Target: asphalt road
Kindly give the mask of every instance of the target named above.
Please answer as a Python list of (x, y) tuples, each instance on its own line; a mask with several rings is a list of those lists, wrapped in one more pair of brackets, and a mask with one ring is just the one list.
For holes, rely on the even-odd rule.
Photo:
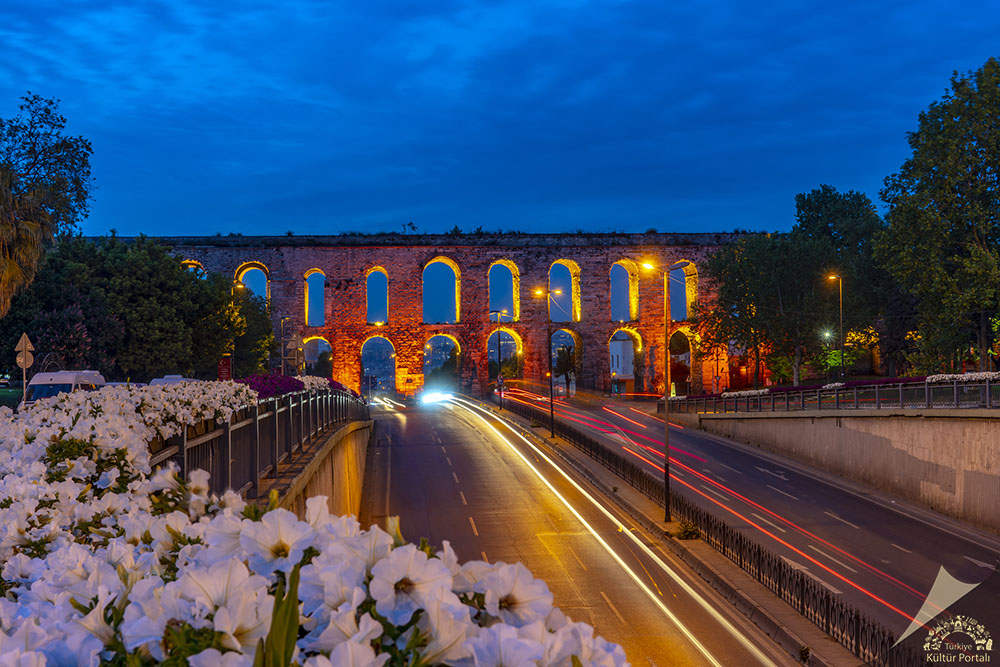
[[(963, 523), (841, 479), (701, 431), (671, 427), (671, 493), (679, 493), (744, 532), (895, 633), (903, 633), (919, 613), (942, 568), (953, 578), (974, 584), (988, 579), (1000, 557), (1000, 539)], [(663, 421), (627, 401), (573, 400), (572, 405), (556, 403), (556, 418), (569, 422), (662, 477)], [(992, 579), (980, 593), (980, 603), (968, 612), (1000, 629), (1000, 591)], [(548, 410), (548, 398), (521, 396), (541, 409)]]
[(493, 418), (456, 403), (378, 413), (379, 435), (366, 479), (366, 498), (361, 515), (362, 523), (383, 522), (387, 515), (400, 515), (403, 534), (410, 542), (425, 537), (435, 546), (448, 539), (461, 561), (522, 562), (551, 588), (557, 606), (571, 618), (592, 625), (600, 635), (623, 646), (631, 662), (637, 665), (725, 665), (794, 664), (781, 650), (725, 603), (718, 601), (697, 576), (691, 574), (638, 527), (611, 508), (601, 509), (588, 499), (586, 488), (577, 487), (553, 467), (540, 450), (536, 451)]

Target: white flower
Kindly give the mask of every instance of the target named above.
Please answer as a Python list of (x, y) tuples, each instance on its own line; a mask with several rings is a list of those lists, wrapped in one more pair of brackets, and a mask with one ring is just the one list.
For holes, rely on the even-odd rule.
[(475, 667), (536, 667), (544, 654), (544, 648), (541, 643), (520, 637), (516, 628), (501, 624), (483, 629), (477, 636), (466, 641), (465, 646), (472, 654)]
[(340, 667), (382, 667), (389, 658), (389, 654), (376, 655), (373, 649), (366, 643), (359, 643), (348, 641), (339, 645), (332, 651), (328, 664)]
[(360, 643), (369, 642), (382, 634), (383, 629), (381, 625), (367, 613), (362, 615), (359, 622), (354, 609), (345, 609), (332, 615), (326, 627), (318, 628), (307, 637), (303, 643), (308, 650), (330, 652), (342, 643), (351, 641)]
[(437, 588), (451, 588), (452, 576), (446, 565), (438, 559), (431, 559), (414, 545), (409, 544), (393, 550), (388, 557), (375, 564), (372, 569), (372, 579), (369, 586), (370, 593), (376, 602), (376, 611), (396, 625), (401, 625), (409, 621), (414, 611), (421, 606), (423, 598)]
[(222, 653), (216, 649), (210, 648), (188, 658), (188, 664), (192, 667), (251, 667), (254, 661), (252, 656), (233, 651)]
[(536, 620), (545, 620), (552, 608), (553, 596), (544, 581), (535, 579), (523, 564), (519, 563), (512, 564), (498, 563), (496, 568), (482, 579), (481, 585), (485, 593), (485, 607), (488, 613), (515, 627), (528, 624)]
[(265, 576), (269, 576), (278, 569), (287, 573), (302, 559), (304, 550), (314, 541), (315, 533), (309, 524), (298, 520), (294, 514), (285, 509), (279, 508), (265, 514), (259, 522), (244, 520), (240, 537), (240, 545), (247, 552), (251, 567), (257, 572)]
[(469, 656), (469, 649), (463, 645), (472, 626), (470, 608), (461, 602), (455, 594), (440, 587), (427, 595), (424, 600), (424, 611), (417, 623), (417, 628), (429, 637), (430, 641), (420, 654), (422, 659), (426, 664), (447, 663)]

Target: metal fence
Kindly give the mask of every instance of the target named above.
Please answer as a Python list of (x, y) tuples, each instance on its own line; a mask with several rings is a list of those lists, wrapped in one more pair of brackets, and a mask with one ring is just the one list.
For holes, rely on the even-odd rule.
[[(766, 412), (808, 410), (932, 408), (1000, 408), (1000, 383), (988, 381), (972, 383), (954, 381), (949, 383), (884, 383), (827, 389), (789, 390), (783, 389), (753, 396), (730, 397), (713, 396), (671, 399), (670, 412), (694, 413)], [(662, 398), (657, 408), (662, 413)]]
[(349, 422), (369, 419), (369, 405), (347, 393), (338, 391), (320, 392), (302, 391), (260, 401), (238, 411), (228, 423), (219, 424), (214, 421), (206, 421), (187, 427), (183, 433), (165, 440), (157, 439), (150, 443), (151, 462), (154, 467), (170, 460), (176, 461), (184, 478), (191, 470), (202, 469), (210, 473), (211, 491), (216, 494), (230, 488), (249, 498), (257, 498), (260, 479), (276, 472), (278, 465), (311, 440), (333, 426)]
[[(841, 599), (818, 581), (773, 553), (711, 513), (673, 491), (671, 495), (671, 513), (697, 525), (705, 542), (724, 555), (866, 663), (883, 667), (914, 667), (925, 664), (924, 655), (899, 647), (893, 648), (897, 638), (895, 634)], [(569, 425), (556, 421), (555, 428), (556, 433), (599, 462), (656, 503), (663, 506), (664, 482), (586, 434)], [(541, 423), (548, 423), (549, 411), (509, 399), (503, 406), (512, 412)]]

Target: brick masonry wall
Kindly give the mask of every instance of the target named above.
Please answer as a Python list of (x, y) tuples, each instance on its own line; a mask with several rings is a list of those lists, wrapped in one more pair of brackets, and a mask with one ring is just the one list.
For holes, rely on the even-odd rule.
[[(698, 299), (703, 303), (713, 300), (712, 286), (699, 275), (706, 257), (720, 245), (736, 238), (728, 234), (572, 234), (398, 235), (307, 237), (165, 237), (160, 240), (171, 246), (179, 259), (198, 261), (206, 270), (234, 276), (249, 261), (266, 267), (270, 301), (276, 332), (282, 316), (293, 318), (284, 327), (307, 338), (321, 335), (333, 348), (333, 377), (356, 390), (360, 389), (362, 345), (373, 335), (389, 339), (396, 352), (398, 390), (409, 395), (423, 387), (423, 345), (436, 334), (452, 335), (460, 344), (460, 376), (467, 390), (478, 394), (488, 386), (487, 341), (498, 325), (489, 321), (489, 268), (500, 259), (515, 264), (520, 275), (520, 319), (501, 325), (519, 336), (523, 345), (525, 378), (542, 381), (546, 365), (547, 322), (546, 299), (533, 297), (532, 289), (547, 286), (549, 271), (556, 260), (570, 260), (580, 267), (580, 321), (553, 324), (574, 332), (582, 343), (580, 386), (607, 390), (611, 385), (608, 342), (616, 330), (626, 325), (641, 337), (653, 391), (662, 392), (663, 310), (663, 278), (658, 272), (638, 271), (638, 320), (624, 324), (610, 321), (610, 269), (618, 260), (648, 261), (662, 268), (687, 259), (699, 270)], [(460, 319), (456, 324), (423, 324), (422, 275), (427, 263), (441, 257), (451, 259), (460, 269)], [(378, 266), (388, 274), (388, 320), (382, 327), (367, 323), (366, 274)], [(318, 268), (326, 275), (324, 327), (305, 326), (305, 273)], [(692, 394), (711, 389), (713, 360), (693, 364)], [(686, 322), (672, 322), (671, 332), (689, 328)]]

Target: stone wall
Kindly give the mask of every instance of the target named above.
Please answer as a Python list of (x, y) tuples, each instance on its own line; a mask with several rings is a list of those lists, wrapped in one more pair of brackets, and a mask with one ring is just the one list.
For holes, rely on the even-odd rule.
[(374, 422), (364, 421), (345, 424), (295, 457), (289, 466), (281, 472), (277, 478), (268, 480), (266, 488), (262, 486), (262, 502), (266, 502), (267, 494), (271, 488), (277, 489), (281, 499), (280, 506), (295, 513), (300, 517), (305, 517), (305, 502), (308, 498), (319, 495), (328, 497), (329, 512), (339, 515), (359, 515), (367, 449), (373, 432)]
[[(487, 340), (499, 326), (489, 319), (489, 269), (497, 262), (516, 268), (520, 303), (518, 320), (501, 324), (520, 339), (526, 379), (542, 380), (546, 364), (547, 318), (546, 299), (532, 296), (534, 287), (547, 288), (550, 268), (561, 259), (579, 267), (579, 321), (554, 324), (571, 331), (582, 344), (579, 386), (608, 390), (610, 383), (608, 341), (618, 329), (625, 327), (641, 340), (653, 386), (646, 389), (662, 392), (663, 310), (663, 274), (636, 268), (644, 260), (664, 268), (684, 259), (692, 263), (697, 275), (710, 252), (735, 237), (727, 234), (649, 234), (526, 234), (408, 235), (305, 237), (206, 237), (162, 238), (180, 259), (194, 261), (207, 270), (238, 277), (247, 266), (259, 266), (266, 271), (275, 326), (284, 317), (291, 317), (284, 330), (324, 338), (333, 348), (333, 377), (358, 391), (361, 385), (361, 348), (370, 337), (379, 336), (390, 340), (396, 353), (398, 391), (411, 395), (423, 386), (423, 346), (430, 337), (443, 333), (454, 338), (460, 346), (460, 375), (467, 391), (482, 392), (488, 385)], [(423, 323), (422, 278), (424, 268), (435, 259), (458, 267), (460, 286), (459, 322), (452, 324)], [(614, 263), (622, 261), (633, 268), (637, 320), (621, 323), (610, 320), (610, 272)], [(305, 327), (305, 276), (315, 268), (326, 274), (324, 327)], [(367, 322), (367, 273), (382, 269), (388, 276), (388, 321), (379, 327)], [(711, 361), (692, 368), (692, 393), (711, 388)], [(712, 286), (700, 278), (697, 290), (698, 301), (705, 303), (713, 298)], [(687, 322), (677, 321), (671, 328), (691, 334)]]
[(931, 410), (864, 410), (781, 413), (699, 414), (700, 429), (758, 447), (922, 504), (930, 508), (995, 532), (1000, 532), (1000, 445), (1000, 417), (995, 410), (964, 409), (960, 410), (935, 409)]

